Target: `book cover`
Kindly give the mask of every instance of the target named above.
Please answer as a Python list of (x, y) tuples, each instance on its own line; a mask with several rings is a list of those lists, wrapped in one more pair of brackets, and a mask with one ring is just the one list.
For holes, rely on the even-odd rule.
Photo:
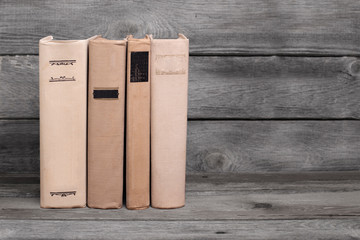
[(187, 111), (188, 81), (189, 41), (184, 35), (180, 34), (178, 39), (151, 39), (151, 206), (157, 208), (177, 208), (185, 205), (185, 184), (186, 162)]
[(127, 89), (126, 132), (126, 207), (129, 209), (144, 209), (149, 207), (150, 201), (150, 39), (147, 35), (144, 39), (135, 39), (129, 35), (128, 40), (127, 67)]
[(126, 40), (108, 40), (100, 37), (89, 41), (89, 72), (88, 105), (88, 194), (87, 203), (89, 207), (106, 209), (122, 207), (123, 189), (124, 130), (125, 92), (126, 62)]
[(40, 40), (39, 45), (40, 117), (40, 205), (44, 208), (64, 208), (85, 207), (86, 203), (86, 131), (87, 89), (88, 43), (89, 39), (83, 40), (53, 40), (51, 35)]

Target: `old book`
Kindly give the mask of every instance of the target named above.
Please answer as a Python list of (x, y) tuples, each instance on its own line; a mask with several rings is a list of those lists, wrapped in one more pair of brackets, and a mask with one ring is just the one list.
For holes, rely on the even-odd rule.
[(86, 207), (86, 133), (87, 89), (88, 43), (89, 39), (85, 40), (53, 40), (51, 35), (40, 40), (39, 45), (40, 117), (40, 173), (41, 177), (40, 190), (40, 205), (44, 208), (63, 208)]
[(184, 35), (180, 34), (178, 39), (151, 39), (151, 206), (157, 208), (177, 208), (185, 205), (185, 180), (186, 158), (187, 115), (188, 72), (189, 46), (189, 41)]
[(100, 37), (90, 41), (89, 46), (89, 76), (88, 109), (88, 196), (87, 203), (89, 207), (106, 209), (111, 208), (122, 208), (123, 186), (123, 170), (124, 148), (124, 127), (125, 93), (126, 61), (126, 40), (108, 40)]
[(150, 201), (150, 72), (150, 39), (147, 35), (144, 39), (135, 39), (129, 35), (128, 40), (127, 67), (127, 108), (126, 113), (127, 117), (126, 122), (126, 207), (129, 209), (144, 209), (149, 207)]

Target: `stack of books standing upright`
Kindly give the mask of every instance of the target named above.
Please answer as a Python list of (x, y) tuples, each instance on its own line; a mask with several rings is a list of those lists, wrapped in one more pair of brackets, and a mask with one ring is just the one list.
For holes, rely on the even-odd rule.
[(92, 208), (113, 209), (122, 207), (124, 191), (127, 209), (145, 209), (151, 206), (157, 208), (178, 208), (185, 205), (185, 187), (188, 79), (189, 40), (180, 33), (178, 39), (154, 39), (150, 34), (141, 39), (137, 39), (130, 35), (125, 40), (110, 40), (97, 36), (84, 40), (53, 40), (51, 36), (41, 39), (39, 45), (40, 101), (40, 138), (41, 208), (71, 208), (88, 206)]

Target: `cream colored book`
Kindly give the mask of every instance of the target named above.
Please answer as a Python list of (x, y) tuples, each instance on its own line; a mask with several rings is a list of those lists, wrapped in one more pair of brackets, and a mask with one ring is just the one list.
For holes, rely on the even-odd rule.
[(189, 41), (184, 35), (180, 34), (178, 39), (151, 39), (151, 206), (157, 208), (177, 208), (185, 205), (185, 187), (186, 155), (187, 119), (188, 78), (189, 52)]
[(149, 207), (150, 201), (150, 39), (147, 35), (144, 39), (135, 39), (129, 35), (128, 40), (127, 69), (127, 101), (126, 140), (126, 207), (129, 209), (144, 209)]
[(124, 142), (124, 122), (125, 100), (126, 57), (126, 40), (108, 40), (100, 37), (90, 41), (89, 46), (89, 81), (88, 104), (88, 196), (87, 203), (89, 207), (106, 209), (111, 208), (121, 208), (123, 197), (123, 176)]
[(83, 40), (53, 40), (51, 35), (40, 40), (39, 47), (40, 123), (40, 204), (42, 208), (63, 208), (86, 207), (86, 134), (87, 102), (87, 87), (88, 45), (89, 39)]

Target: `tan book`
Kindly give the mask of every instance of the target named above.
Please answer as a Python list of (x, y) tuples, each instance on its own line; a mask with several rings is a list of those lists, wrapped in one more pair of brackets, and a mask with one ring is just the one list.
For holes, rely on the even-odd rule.
[(53, 40), (51, 35), (40, 40), (39, 44), (40, 118), (40, 173), (41, 177), (40, 186), (40, 205), (44, 208), (63, 208), (86, 207), (86, 123), (87, 89), (88, 43), (89, 39), (85, 40)]
[(127, 117), (126, 122), (126, 207), (129, 209), (144, 209), (149, 207), (150, 201), (150, 39), (147, 35), (144, 39), (135, 39), (129, 35), (128, 40), (127, 67), (127, 108), (126, 113)]
[(89, 46), (89, 76), (88, 109), (88, 196), (87, 203), (89, 207), (106, 209), (111, 208), (122, 208), (123, 186), (123, 170), (124, 148), (124, 127), (125, 93), (126, 61), (126, 40), (108, 40), (100, 37), (90, 41)]
[(178, 39), (151, 39), (151, 206), (157, 208), (177, 208), (185, 205), (186, 141), (187, 131), (187, 113), (188, 77), (189, 41), (184, 35), (180, 34)]

